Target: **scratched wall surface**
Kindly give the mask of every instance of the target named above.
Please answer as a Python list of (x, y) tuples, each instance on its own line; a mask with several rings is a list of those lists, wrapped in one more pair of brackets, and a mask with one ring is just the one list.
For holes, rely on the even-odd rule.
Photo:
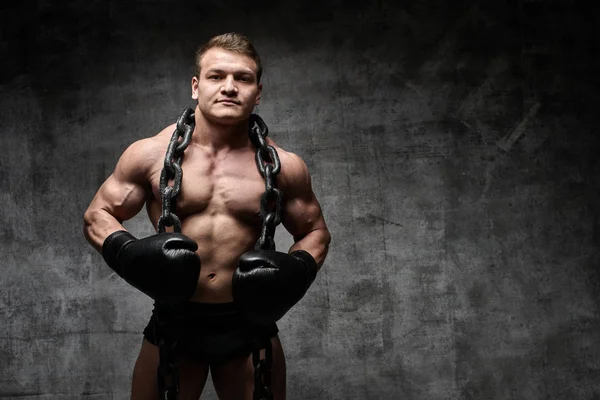
[[(190, 105), (189, 84), (194, 47), (214, 34), (240, 30), (253, 40), (265, 63), (263, 103), (259, 109), (277, 143), (305, 158), (334, 241), (327, 262), (307, 296), (279, 323), (288, 363), (288, 398), (295, 399), (592, 399), (600, 397), (600, 373), (599, 174), (597, 124), (598, 98), (598, 12), (551, 0), (476, 1), (346, 2), (336, 1), (274, 2), (170, 2), (157, 0), (124, 2), (15, 2), (0, 9), (2, 66), (0, 80), (0, 254), (0, 397), (10, 399), (127, 399), (131, 373), (152, 302), (113, 275), (82, 237), (82, 213), (128, 143), (158, 132)], [(143, 213), (126, 224), (137, 236), (152, 233)], [(278, 246), (283, 250), (292, 240), (279, 229)], [(214, 389), (209, 385), (203, 398), (215, 399)]]

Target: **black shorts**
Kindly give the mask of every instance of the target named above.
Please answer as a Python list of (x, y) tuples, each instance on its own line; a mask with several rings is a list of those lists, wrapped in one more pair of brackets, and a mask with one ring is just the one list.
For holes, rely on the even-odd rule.
[(278, 329), (275, 323), (265, 326), (260, 326), (247, 321), (233, 303), (201, 303), (188, 302), (176, 305), (167, 305), (156, 302), (150, 321), (144, 330), (144, 337), (151, 343), (158, 346), (163, 339), (166, 344), (173, 344), (172, 357), (178, 358), (183, 357), (211, 364), (220, 364), (225, 363), (235, 358), (249, 356), (260, 343), (277, 335)]

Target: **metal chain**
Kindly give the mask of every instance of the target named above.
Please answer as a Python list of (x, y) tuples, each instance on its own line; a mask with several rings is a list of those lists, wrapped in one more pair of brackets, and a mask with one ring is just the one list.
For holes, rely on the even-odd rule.
[[(265, 142), (268, 134), (268, 128), (262, 119), (254, 113), (250, 117), (250, 140), (257, 149), (255, 158), (256, 164), (261, 175), (265, 180), (265, 192), (261, 195), (260, 208), (260, 215), (263, 223), (260, 236), (255, 246), (255, 250), (275, 250), (274, 236), (276, 227), (281, 223), (281, 219), (283, 204), (283, 193), (275, 187), (276, 176), (280, 171), (280, 161), (275, 148)], [(257, 343), (253, 351), (253, 362), (255, 370), (253, 400), (273, 400), (273, 395), (270, 389), (271, 382), (272, 348), (270, 339), (265, 339), (262, 344)], [(260, 358), (260, 349), (265, 349), (265, 359)]]
[(174, 364), (173, 356), (176, 343), (174, 342), (168, 343), (162, 338), (159, 344), (159, 365), (157, 371), (157, 379), (159, 394), (162, 400), (177, 400), (180, 388), (179, 387), (179, 375), (177, 367)]
[[(264, 339), (262, 344), (258, 342), (256, 345), (252, 355), (254, 368), (255, 368), (254, 379), (254, 387), (253, 400), (273, 400), (273, 395), (270, 388), (271, 382), (272, 354), (272, 345), (270, 339)], [(260, 359), (260, 349), (265, 348), (265, 359)]]
[[(180, 193), (182, 178), (182, 170), (181, 165), (183, 158), (183, 154), (190, 142), (195, 127), (194, 110), (186, 108), (177, 121), (175, 130), (169, 142), (160, 179), (160, 192), (162, 200), (162, 214), (157, 223), (158, 233), (165, 233), (167, 227), (173, 226), (173, 232), (181, 233), (181, 222), (175, 213), (175, 198)], [(174, 364), (173, 357), (175, 342), (163, 339), (159, 344), (159, 365), (157, 371), (157, 379), (159, 394), (162, 400), (177, 400), (179, 392), (179, 376), (177, 368)], [(163, 316), (159, 317), (157, 309), (157, 320), (161, 320)], [(173, 179), (173, 186), (168, 185)]]
[(260, 215), (263, 223), (260, 236), (255, 246), (255, 250), (275, 250), (274, 236), (276, 227), (280, 224), (283, 204), (283, 195), (281, 191), (275, 187), (275, 180), (280, 171), (280, 161), (275, 148), (271, 145), (267, 145), (266, 140), (268, 133), (268, 128), (262, 119), (256, 114), (250, 115), (250, 140), (257, 149), (255, 158), (256, 164), (261, 175), (265, 180), (265, 192), (262, 194), (260, 204)]
[[(194, 110), (188, 108), (183, 111), (182, 115), (178, 118), (175, 130), (168, 146), (163, 168), (160, 178), (160, 192), (162, 200), (162, 214), (158, 221), (158, 233), (165, 233), (165, 227), (173, 226), (174, 232), (181, 232), (181, 222), (174, 212), (175, 208), (175, 198), (179, 193), (181, 188), (182, 174), (181, 164), (184, 152), (190, 143), (192, 134), (195, 126)], [(173, 186), (169, 186), (169, 180), (173, 180)], [(183, 140), (179, 141), (180, 137)]]
[[(280, 224), (283, 204), (283, 193), (275, 187), (275, 179), (280, 170), (280, 161), (275, 148), (266, 143), (268, 128), (262, 119), (254, 113), (250, 117), (249, 139), (257, 149), (255, 158), (256, 164), (261, 175), (265, 180), (265, 192), (261, 195), (260, 208), (260, 215), (263, 223), (260, 236), (255, 246), (255, 250), (275, 250), (274, 236), (276, 227)], [(158, 233), (165, 233), (165, 227), (173, 226), (174, 232), (181, 232), (181, 222), (174, 212), (175, 208), (175, 197), (180, 193), (182, 178), (182, 170), (181, 165), (184, 151), (188, 147), (195, 126), (194, 111), (188, 108), (182, 114), (177, 121), (177, 126), (168, 146), (163, 168), (160, 179), (160, 190), (162, 201), (162, 214), (158, 221)], [(272, 400), (273, 396), (270, 389), (272, 360), (272, 348), (270, 339), (266, 339), (263, 344), (258, 344), (253, 351), (253, 362), (255, 369), (255, 381), (254, 400)], [(161, 341), (158, 374), (159, 389), (163, 400), (177, 400), (179, 390), (178, 379), (178, 372), (170, 359), (171, 352), (167, 344)], [(265, 359), (260, 358), (260, 349), (265, 349)], [(173, 180), (173, 186), (169, 186), (169, 180)]]

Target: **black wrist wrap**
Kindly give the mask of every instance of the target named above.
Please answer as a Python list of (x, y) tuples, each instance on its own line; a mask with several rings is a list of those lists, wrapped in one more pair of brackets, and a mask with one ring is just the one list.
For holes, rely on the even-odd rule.
[(289, 254), (299, 260), (306, 266), (309, 273), (309, 281), (307, 287), (311, 285), (314, 281), (316, 277), (317, 273), (317, 264), (315, 260), (310, 253), (303, 250), (297, 250)]
[(102, 248), (102, 255), (107, 264), (116, 272), (119, 273), (117, 264), (117, 260), (120, 250), (129, 242), (134, 241), (137, 239), (127, 231), (121, 230), (122, 231), (117, 231), (108, 236), (103, 243)]

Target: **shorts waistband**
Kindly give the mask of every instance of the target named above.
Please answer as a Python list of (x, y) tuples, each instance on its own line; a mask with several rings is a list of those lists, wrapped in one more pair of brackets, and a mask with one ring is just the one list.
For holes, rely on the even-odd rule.
[(155, 302), (154, 307), (153, 314), (166, 315), (175, 318), (182, 317), (187, 319), (190, 318), (223, 318), (240, 316), (241, 314), (239, 309), (233, 302), (223, 303), (210, 303), (188, 302), (173, 304), (167, 304)]

